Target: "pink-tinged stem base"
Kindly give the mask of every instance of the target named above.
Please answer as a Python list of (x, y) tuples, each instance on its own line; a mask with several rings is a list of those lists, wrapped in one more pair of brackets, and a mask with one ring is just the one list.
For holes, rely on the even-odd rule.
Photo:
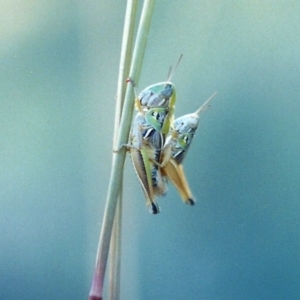
[[(102, 300), (103, 282), (103, 278), (101, 278), (101, 277), (97, 271), (96, 269), (93, 276), (93, 277), (91, 289), (90, 291), (88, 300)], [(97, 270), (97, 265), (96, 268)]]
[(102, 297), (94, 296), (89, 296), (88, 300), (102, 300)]

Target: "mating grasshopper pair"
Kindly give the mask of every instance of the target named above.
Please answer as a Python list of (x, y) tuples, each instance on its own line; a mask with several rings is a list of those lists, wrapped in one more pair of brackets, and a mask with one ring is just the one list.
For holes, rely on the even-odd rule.
[(133, 164), (146, 198), (146, 203), (152, 213), (155, 214), (159, 213), (159, 208), (156, 202), (156, 196), (163, 196), (166, 192), (166, 184), (167, 180), (171, 181), (177, 189), (184, 202), (191, 205), (195, 203), (183, 170), (182, 163), (193, 139), (199, 123), (199, 115), (204, 109), (208, 107), (208, 102), (213, 98), (215, 94), (210, 97), (195, 113), (185, 115), (179, 118), (174, 121), (174, 114), (176, 98), (176, 90), (174, 84), (168, 81), (152, 85), (143, 90), (135, 100), (136, 108), (138, 112), (133, 121), (130, 136), (130, 140), (127, 146), (130, 152)]

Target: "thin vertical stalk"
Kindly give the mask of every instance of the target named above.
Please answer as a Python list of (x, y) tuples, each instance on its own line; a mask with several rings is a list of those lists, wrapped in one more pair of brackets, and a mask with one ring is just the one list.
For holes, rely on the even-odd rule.
[(122, 217), (122, 193), (121, 191), (119, 198), (116, 209), (115, 217), (114, 221), (112, 234), (110, 247), (109, 274), (108, 287), (109, 285), (109, 300), (120, 300), (120, 281), (121, 275), (120, 277), (121, 265), (121, 239)]
[[(116, 208), (121, 187), (126, 150), (122, 147), (118, 152), (113, 154), (113, 159), (106, 204), (99, 241), (97, 253), (95, 270), (93, 278), (92, 285), (89, 296), (89, 300), (103, 300), (103, 286), (110, 241)], [(138, 82), (140, 72), (144, 55), (149, 30), (155, 1), (153, 0), (145, 0), (143, 7), (135, 45), (133, 55), (129, 76), (131, 78)], [(127, 142), (132, 118), (134, 101), (134, 93), (132, 85), (130, 84), (127, 86), (120, 125), (117, 141), (117, 149)]]
[[(138, 0), (128, 0), (126, 9), (124, 26), (122, 43), (117, 91), (117, 95), (114, 130), (114, 147), (116, 150), (117, 135), (123, 107), (123, 102), (125, 94), (126, 82), (125, 80), (128, 76), (131, 63), (134, 31)], [(120, 192), (115, 215), (112, 234), (111, 238), (109, 266), (109, 278), (108, 282), (109, 290), (109, 300), (119, 300), (120, 296), (120, 281), (121, 259), (121, 237), (122, 215), (122, 199), (123, 195), (122, 191), (123, 184), (123, 180), (122, 180)]]
[(128, 0), (126, 9), (124, 27), (123, 33), (121, 53), (119, 71), (117, 93), (117, 101), (115, 117), (114, 136), (114, 147), (116, 147), (118, 132), (122, 111), (126, 87), (126, 80), (128, 76), (130, 68), (132, 55), (133, 41), (135, 22), (137, 12), (138, 0)]

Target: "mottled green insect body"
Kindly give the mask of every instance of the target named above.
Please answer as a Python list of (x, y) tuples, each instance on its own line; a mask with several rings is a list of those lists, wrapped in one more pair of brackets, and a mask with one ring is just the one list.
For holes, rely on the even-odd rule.
[[(195, 113), (182, 116), (174, 121), (174, 113), (176, 101), (176, 90), (174, 85), (171, 81), (167, 81), (151, 85), (144, 89), (136, 98), (135, 105), (138, 112), (133, 122), (131, 131), (129, 148), (131, 153), (133, 164), (145, 194), (147, 206), (150, 207), (150, 211), (155, 214), (159, 212), (159, 208), (156, 202), (156, 196), (160, 196), (166, 194), (166, 183), (168, 179), (174, 184), (184, 202), (191, 205), (195, 203), (184, 172), (182, 163), (189, 149), (199, 124), (199, 115), (204, 109), (208, 107), (208, 102), (212, 99), (214, 95), (207, 100)], [(128, 82), (134, 84), (133, 80), (129, 79)], [(176, 66), (177, 66), (182, 56), (181, 56)]]
[(216, 92), (210, 97), (205, 102), (196, 112), (182, 116), (176, 119), (175, 119), (172, 131), (167, 140), (165, 144), (165, 149), (170, 148), (172, 153), (172, 158), (175, 159), (178, 164), (182, 162), (185, 157), (190, 146), (192, 142), (198, 127), (200, 118), (200, 113), (204, 111), (209, 108), (209, 103), (216, 94)]
[(162, 167), (162, 171), (163, 175), (171, 181), (177, 189), (182, 198), (185, 203), (193, 205), (195, 203), (184, 172), (182, 163), (187, 153), (199, 125), (200, 113), (209, 107), (208, 102), (217, 94), (215, 93), (194, 113), (185, 115), (176, 119), (175, 119), (172, 131), (168, 137), (165, 144), (163, 152), (164, 160), (165, 161)]
[(160, 164), (162, 157), (162, 150), (169, 132), (174, 112), (174, 108), (176, 99), (176, 94), (175, 87), (172, 83), (167, 81), (152, 85), (144, 89), (139, 95), (136, 100), (136, 107), (138, 112), (133, 122), (130, 137), (130, 144), (128, 145), (130, 150), (133, 164), (146, 197), (146, 202), (152, 213), (158, 213), (159, 209), (154, 196), (164, 195), (166, 191), (165, 181), (162, 176), (160, 170)]
[(147, 121), (143, 113), (138, 112), (134, 119), (130, 135), (130, 144), (128, 145), (134, 167), (144, 192), (146, 200), (146, 203), (152, 213), (155, 214), (159, 212), (159, 207), (154, 196), (165, 194), (166, 188), (157, 163), (156, 163), (160, 158), (164, 143), (163, 135), (151, 125)]

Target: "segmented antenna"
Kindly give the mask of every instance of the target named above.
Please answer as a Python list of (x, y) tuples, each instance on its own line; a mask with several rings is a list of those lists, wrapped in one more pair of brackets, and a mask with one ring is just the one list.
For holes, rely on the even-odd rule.
[(217, 92), (216, 92), (208, 98), (205, 102), (195, 113), (195, 114), (199, 114), (198, 115), (205, 110), (211, 106), (207, 104), (217, 95)]
[(172, 70), (172, 66), (169, 68), (168, 77), (167, 81), (171, 81), (171, 79), (173, 76), (183, 56), (183, 54), (181, 54), (173, 70), (173, 73)]

